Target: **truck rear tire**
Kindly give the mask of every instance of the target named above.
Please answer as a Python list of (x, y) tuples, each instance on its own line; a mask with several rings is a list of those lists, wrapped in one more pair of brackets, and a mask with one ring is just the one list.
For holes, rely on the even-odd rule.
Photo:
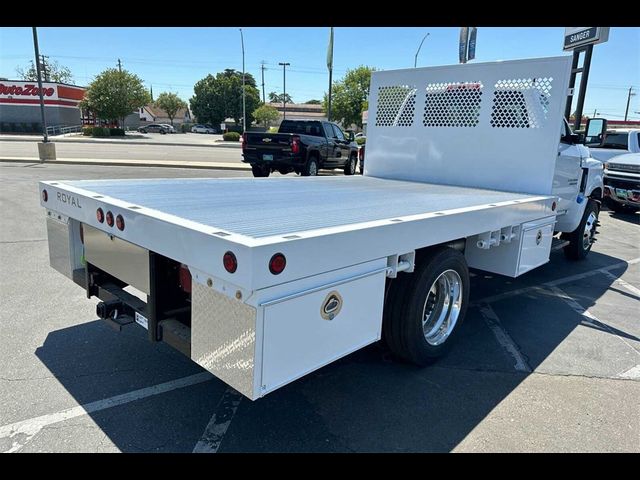
[(357, 157), (354, 153), (349, 157), (349, 161), (345, 164), (344, 169), (344, 174), (347, 175), (354, 175), (356, 172), (356, 168), (358, 161), (357, 162)]
[(301, 172), (302, 176), (317, 176), (318, 172), (318, 163), (317, 158), (314, 156), (309, 158), (306, 164), (303, 168)]
[(251, 168), (252, 168), (252, 172), (254, 177), (268, 177), (270, 174), (270, 168), (262, 165), (252, 165)]
[(414, 274), (399, 274), (398, 278), (392, 281), (385, 304), (385, 313), (383, 323), (383, 334), (386, 342), (392, 352), (403, 359), (421, 366), (426, 366), (446, 354), (455, 341), (466, 313), (469, 296), (469, 272), (464, 256), (458, 251), (448, 247), (440, 247), (428, 251), (418, 257)]
[(599, 205), (594, 199), (588, 199), (581, 221), (577, 228), (573, 232), (562, 236), (571, 243), (563, 248), (565, 257), (571, 260), (581, 260), (585, 258), (589, 252), (595, 240), (596, 229), (598, 224)]

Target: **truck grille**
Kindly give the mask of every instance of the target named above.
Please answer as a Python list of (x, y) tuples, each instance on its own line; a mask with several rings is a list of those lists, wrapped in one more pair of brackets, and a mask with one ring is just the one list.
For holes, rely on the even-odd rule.
[(630, 165), (624, 164), (614, 163), (608, 162), (608, 170), (612, 171), (611, 173), (615, 173), (613, 171), (617, 171), (631, 173), (640, 173), (640, 165)]

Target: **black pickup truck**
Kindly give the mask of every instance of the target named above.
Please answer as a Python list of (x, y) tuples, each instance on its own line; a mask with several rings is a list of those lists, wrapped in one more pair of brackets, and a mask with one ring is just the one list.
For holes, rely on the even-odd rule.
[(353, 137), (353, 131), (346, 135), (339, 126), (331, 122), (321, 121), (283, 120), (277, 133), (244, 132), (242, 139), (242, 148), (243, 162), (251, 164), (253, 175), (257, 177), (267, 177), (273, 170), (284, 174), (295, 172), (304, 176), (316, 176), (319, 169), (328, 169), (343, 168), (346, 175), (353, 175), (356, 170), (358, 149)]

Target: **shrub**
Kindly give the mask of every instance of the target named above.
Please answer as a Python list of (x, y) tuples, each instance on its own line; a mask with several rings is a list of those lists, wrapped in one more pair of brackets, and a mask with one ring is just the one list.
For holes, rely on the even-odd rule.
[(109, 131), (109, 135), (112, 136), (125, 136), (125, 130), (121, 128), (110, 128)]
[(278, 131), (279, 127), (273, 126), (268, 128), (268, 133), (278, 133)]
[(90, 136), (94, 133), (93, 132), (94, 127), (90, 126), (86, 126), (88, 127), (83, 127), (83, 128), (82, 132), (84, 136)]
[(366, 137), (357, 137), (359, 138), (355, 138), (355, 142), (359, 145), (364, 145), (366, 142)]
[(191, 128), (192, 128), (194, 124), (192, 123), (183, 123), (182, 125), (181, 123), (180, 129), (181, 133), (187, 133), (191, 132)]
[(106, 137), (110, 136), (110, 128), (104, 127), (94, 127), (92, 132), (92, 136), (95, 137)]
[(236, 132), (230, 132), (223, 134), (223, 140), (226, 141), (239, 141), (240, 137), (240, 133)]

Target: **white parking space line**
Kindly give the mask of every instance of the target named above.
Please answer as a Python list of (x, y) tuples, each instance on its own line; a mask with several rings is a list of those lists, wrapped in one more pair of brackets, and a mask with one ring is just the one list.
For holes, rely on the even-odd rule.
[(555, 286), (548, 287), (555, 295), (563, 300), (571, 308), (577, 313), (584, 317), (594, 326), (603, 328), (619, 339), (629, 347), (637, 354), (640, 355), (640, 351), (626, 340), (615, 332), (611, 327), (601, 321), (587, 309), (586, 309), (561, 289)]
[(638, 297), (640, 301), (640, 289), (639, 289), (620, 278), (614, 276), (614, 275), (607, 271), (608, 272), (602, 272), (615, 283), (619, 285)]
[[(41, 431), (44, 427), (73, 418), (154, 396), (208, 381), (214, 378), (208, 371), (196, 374), (160, 384), (89, 403), (54, 413), (16, 422), (8, 425), (0, 426), (0, 438), (15, 438), (11, 448), (6, 453), (17, 451), (27, 444), (32, 437)], [(23, 434), (25, 438), (16, 437)]]
[[(569, 276), (547, 282), (542, 284), (543, 287), (551, 287), (568, 283), (597, 274), (609, 273), (612, 270), (635, 264), (640, 262), (640, 257), (638, 257), (630, 260), (621, 262), (608, 266)], [(471, 303), (471, 306), (478, 306), (482, 304), (492, 303), (501, 300), (539, 289), (541, 288), (541, 286), (535, 285), (490, 296), (477, 300)]]
[(521, 372), (532, 372), (531, 368), (515, 342), (501, 324), (497, 315), (491, 306), (487, 304), (479, 305), (480, 312), (485, 322), (489, 327), (499, 343), (513, 358), (515, 360), (514, 369)]
[(617, 375), (620, 378), (632, 379), (635, 380), (640, 379), (640, 365), (636, 365), (628, 370)]
[(216, 453), (218, 450), (242, 399), (242, 395), (230, 386), (225, 392), (200, 439), (193, 449), (193, 453)]

